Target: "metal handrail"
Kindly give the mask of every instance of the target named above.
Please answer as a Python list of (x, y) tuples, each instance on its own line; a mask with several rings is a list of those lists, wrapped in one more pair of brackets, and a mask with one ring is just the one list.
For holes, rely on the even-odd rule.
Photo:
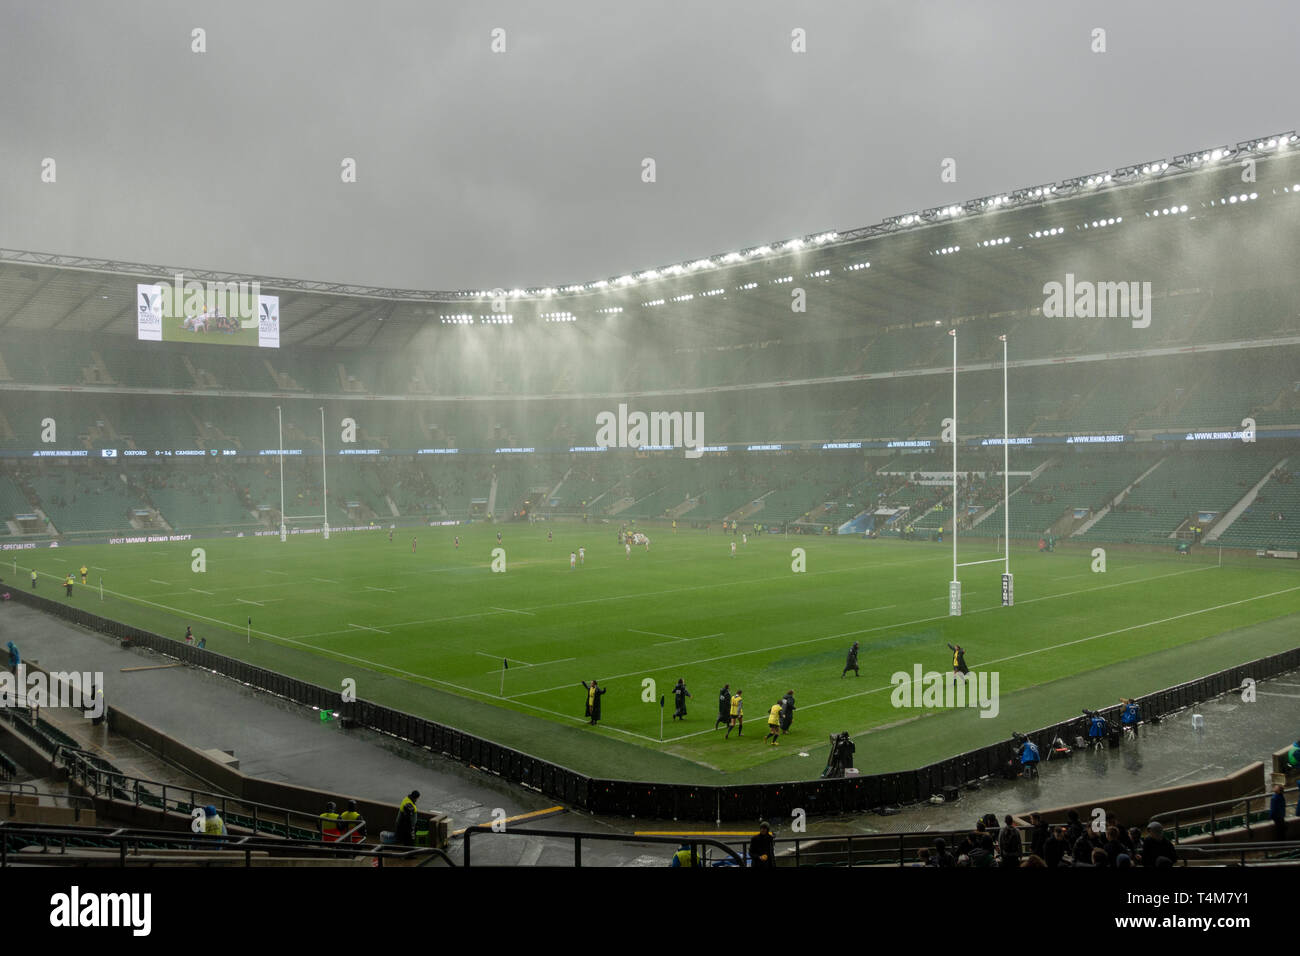
[[(1260, 794), (1245, 795), (1204, 804), (1181, 808), (1177, 810), (1154, 815), (1153, 819), (1173, 813), (1189, 813), (1208, 810), (1221, 806), (1235, 804), (1245, 800), (1264, 798), (1269, 798), (1272, 793), (1264, 793)], [(1284, 795), (1288, 792), (1295, 793), (1300, 792), (1300, 785), (1288, 791), (1284, 788)]]
[[(68, 839), (94, 840), (117, 845), (120, 866), (126, 866), (128, 848), (137, 855), (144, 849), (139, 845), (146, 842), (178, 844), (167, 849), (201, 850), (209, 849), (216, 853), (234, 851), (244, 853), (245, 866), (251, 866), (251, 855), (256, 852), (283, 854), (287, 853), (339, 859), (362, 857), (372, 858), (382, 868), (385, 859), (404, 860), (422, 858), (422, 864), (438, 858), (453, 868), (455, 863), (444, 850), (434, 847), (414, 847), (399, 849), (381, 845), (320, 843), (316, 841), (259, 838), (255, 836), (216, 836), (180, 833), (176, 831), (122, 828), (39, 826), (0, 822), (0, 869), (8, 864), (10, 837), (39, 841), (47, 852), (53, 844), (63, 854), (68, 853)], [(22, 863), (34, 862), (30, 855), (24, 855)]]
[(598, 833), (544, 829), (507, 827), (503, 829), (496, 829), (490, 824), (481, 824), (468, 827), (464, 832), (464, 846), (463, 865), (468, 869), (471, 865), (471, 839), (474, 833), (482, 833), (560, 838), (574, 841), (575, 847), (574, 867), (582, 867), (581, 847), (584, 840), (643, 843), (671, 844), (677, 846), (690, 844), (693, 860), (696, 856), (696, 846), (711, 846), (723, 851), (740, 867), (745, 866), (743, 855), (721, 841), (706, 837), (693, 836), (688, 838), (646, 835)]
[[(1265, 793), (1248, 795), (1196, 806), (1167, 811), (1153, 815), (1152, 820), (1163, 821), (1172, 819), (1174, 842), (1178, 842), (1177, 837), (1182, 821), (1190, 815), (1195, 819), (1186, 821), (1185, 825), (1192, 825), (1198, 822), (1208, 822), (1211, 837), (1215, 839), (1220, 828), (1216, 825), (1223, 816), (1236, 816), (1235, 808), (1243, 804), (1244, 828), (1251, 833), (1251, 803), (1258, 800), (1264, 803), (1262, 810), (1266, 810), (1271, 793)], [(1300, 786), (1289, 791), (1284, 788), (1283, 793), (1284, 799), (1288, 792), (1294, 795), (1300, 795)], [(1229, 808), (1228, 814), (1220, 812), (1222, 808)]]
[(13, 786), (20, 788), (16, 790), (0, 789), (0, 795), (8, 794), (10, 798), (8, 802), (8, 811), (11, 815), (16, 809), (16, 804), (12, 797), (22, 795), (42, 796), (66, 800), (73, 804), (74, 814), (74, 819), (80, 821), (83, 802), (88, 810), (94, 810), (94, 802), (91, 798), (78, 794), (43, 791), (38, 790), (33, 784), (23, 783), (4, 785)]
[[(90, 765), (81, 752), (76, 752), (71, 748), (62, 748), (73, 757), (67, 763), (69, 771), (96, 795), (106, 790), (109, 799), (115, 799), (114, 790), (120, 790), (128, 793), (134, 806), (141, 806), (144, 797), (153, 797), (159, 801), (163, 812), (179, 812), (182, 805), (193, 808), (208, 805), (217, 806), (223, 819), (232, 812), (248, 817), (251, 813), (254, 834), (263, 829), (262, 824), (315, 832), (324, 839), (324, 821), (319, 815), (187, 786), (148, 780), (113, 771), (103, 770)], [(168, 804), (175, 804), (174, 811)]]

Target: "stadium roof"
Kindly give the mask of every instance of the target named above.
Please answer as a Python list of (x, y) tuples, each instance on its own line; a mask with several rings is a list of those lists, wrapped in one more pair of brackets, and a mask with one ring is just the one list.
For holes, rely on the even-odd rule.
[[(548, 289), (430, 291), (376, 288), (0, 249), (0, 329), (11, 332), (107, 333), (135, 337), (135, 281), (165, 282), (178, 273), (196, 281), (254, 281), (281, 298), (282, 348), (404, 348), (418, 333), (443, 324), (450, 335), (470, 327), (601, 322), (603, 333), (630, 339), (647, 331), (644, 320), (669, 319), (691, 339), (777, 337), (792, 332), (791, 290), (802, 287), (817, 303), (807, 311), (829, 335), (842, 327), (910, 323), (929, 317), (995, 313), (1008, 307), (1006, 289), (1038, 285), (1064, 261), (1087, 261), (1090, 249), (1114, 243), (1136, 224), (1164, 217), (1184, 222), (1232, 216), (1284, 202), (1292, 220), (1300, 219), (1300, 137), (1292, 132), (1142, 163), (890, 218), (877, 225), (814, 235), (608, 279)], [(1145, 232), (1143, 241), (1125, 243), (1121, 258), (1138, 274), (1167, 278), (1177, 268), (1178, 248)], [(1245, 162), (1253, 161), (1254, 182), (1243, 182)]]

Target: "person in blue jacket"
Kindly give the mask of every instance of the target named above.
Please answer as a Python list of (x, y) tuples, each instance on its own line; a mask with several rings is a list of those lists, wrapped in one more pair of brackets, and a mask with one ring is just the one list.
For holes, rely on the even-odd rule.
[(1121, 726), (1127, 728), (1134, 728), (1142, 721), (1140, 710), (1134, 699), (1125, 699), (1121, 698), (1120, 702), (1125, 705), (1121, 715)]
[(1270, 801), (1270, 818), (1274, 825), (1274, 840), (1281, 842), (1285, 841), (1287, 836), (1287, 829), (1285, 821), (1286, 809), (1283, 785), (1275, 783)]
[(1040, 755), (1037, 747), (1032, 741), (1025, 739), (1022, 743), (1019, 754), (1022, 771), (1032, 771), (1036, 769), (1040, 761)]
[(9, 668), (16, 674), (21, 661), (19, 650), (13, 641), (8, 641), (7, 648), (9, 653), (8, 662)]
[(1105, 718), (1098, 712), (1090, 711), (1085, 709), (1084, 714), (1089, 718), (1088, 733), (1088, 738), (1090, 743), (1098, 743), (1103, 740), (1108, 736), (1109, 730), (1108, 724)]

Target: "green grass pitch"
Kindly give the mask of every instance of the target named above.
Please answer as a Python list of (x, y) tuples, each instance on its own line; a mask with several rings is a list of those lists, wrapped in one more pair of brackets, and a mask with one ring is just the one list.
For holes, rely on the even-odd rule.
[[(964, 615), (947, 616), (952, 553), (948, 545), (854, 538), (753, 536), (730, 556), (731, 535), (650, 528), (651, 547), (625, 554), (611, 525), (515, 524), (446, 528), (338, 533), (326, 542), (317, 535), (121, 545), (72, 546), (17, 553), (6, 570), (25, 588), (32, 567), (41, 575), (38, 592), (65, 601), (62, 577), (86, 564), (90, 585), (75, 584), (72, 603), (179, 640), (189, 623), (213, 650), (334, 688), (353, 678), (358, 696), (441, 721), (592, 775), (697, 783), (814, 778), (824, 766), (828, 734), (848, 729), (857, 740), (857, 766), (866, 774), (914, 767), (1111, 703), (1297, 645), (1300, 580), (1288, 562), (1224, 561), (1205, 548), (1190, 556), (1109, 551), (1105, 573), (1094, 573), (1089, 550), (1012, 550), (1016, 607), (1000, 607), (1000, 563), (963, 568)], [(891, 674), (950, 669), (949, 642), (964, 645), (971, 670), (998, 673), (998, 716), (981, 718), (979, 709), (931, 710), (893, 707)], [(775, 747), (764, 745), (767, 709), (791, 688), (798, 704), (792, 732)], [(713, 729), (722, 684), (745, 691), (744, 737)], [(608, 688), (598, 729), (586, 726), (582, 681), (594, 678)], [(686, 721), (672, 721), (671, 687), (682, 676), (693, 695)], [(861, 677), (840, 677), (848, 646), (861, 641)], [(961, 561), (991, 557), (989, 542), (963, 538)], [(504, 574), (490, 570), (498, 529), (507, 560)], [(794, 547), (806, 550), (806, 572), (791, 571)], [(193, 571), (193, 548), (206, 551), (206, 571)], [(569, 554), (585, 546), (586, 563), (571, 571)], [(668, 695), (661, 742), (659, 695)]]

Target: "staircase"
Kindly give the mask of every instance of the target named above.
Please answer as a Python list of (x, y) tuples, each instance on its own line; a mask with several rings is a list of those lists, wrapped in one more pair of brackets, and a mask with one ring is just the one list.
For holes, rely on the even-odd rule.
[(1289, 458), (1283, 458), (1272, 466), (1264, 476), (1234, 505), (1229, 509), (1204, 537), (1206, 543), (1215, 541), (1253, 504), (1264, 486), (1271, 480), (1275, 472), (1289, 461)]
[(1082, 535), (1088, 531), (1117, 505), (1122, 503), (1129, 493), (1134, 485), (1143, 481), (1163, 464), (1168, 458), (1161, 458), (1157, 463), (1141, 475), (1132, 483), (1115, 496), (1115, 498), (1072, 532), (1071, 537)]
[(271, 377), (277, 389), (284, 390), (301, 390), (301, 386), (288, 374), (277, 371), (271, 363), (269, 359), (263, 359), (263, 364), (268, 373)]
[(354, 376), (350, 376), (347, 372), (345, 366), (341, 363), (337, 363), (337, 370), (341, 391), (345, 392), (362, 393), (366, 391), (365, 386)]
[(193, 364), (186, 354), (181, 356), (183, 366), (192, 379), (194, 385), (199, 388), (204, 387), (204, 382), (200, 372)]
[(116, 384), (108, 370), (101, 354), (97, 351), (92, 351), (92, 362), (89, 366), (81, 367), (82, 383), (87, 385)]

